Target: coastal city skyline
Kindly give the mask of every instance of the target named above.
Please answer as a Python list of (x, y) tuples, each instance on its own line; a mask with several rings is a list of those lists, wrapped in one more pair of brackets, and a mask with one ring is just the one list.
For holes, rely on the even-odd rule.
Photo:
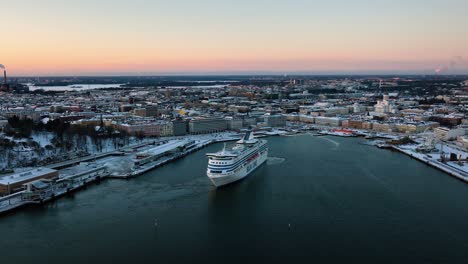
[(168, 2), (164, 1), (57, 1), (51, 0), (41, 1), (19, 0), (1, 6), (4, 11), (2, 19), (3, 35), (0, 62), (7, 66), (13, 76), (108, 75), (203, 74), (443, 74), (462, 74), (468, 71), (468, 35), (466, 31), (468, 2), (459, 0), (439, 1), (372, 1), (368, 0), (315, 2), (299, 0), (291, 1), (214, 1), (210, 0), (194, 1), (180, 0)]
[(2, 3), (0, 49), (0, 254), (3, 263), (25, 264), (140, 263), (392, 263), (466, 263), (468, 258), (468, 36), (468, 0), (198, 0), (18, 0)]

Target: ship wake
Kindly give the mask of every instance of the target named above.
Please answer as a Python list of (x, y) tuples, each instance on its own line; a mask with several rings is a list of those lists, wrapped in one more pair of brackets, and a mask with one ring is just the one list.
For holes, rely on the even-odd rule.
[(267, 160), (267, 165), (274, 165), (283, 163), (286, 159), (285, 158), (275, 157), (268, 157)]
[(325, 140), (335, 145), (335, 146), (334, 150), (338, 149), (338, 148), (340, 145), (340, 143), (334, 140), (327, 137), (320, 137), (320, 138)]

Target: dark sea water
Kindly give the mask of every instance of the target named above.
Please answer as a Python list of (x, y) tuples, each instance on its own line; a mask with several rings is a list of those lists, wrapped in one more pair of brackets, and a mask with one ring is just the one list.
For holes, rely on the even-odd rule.
[(271, 158), (246, 179), (238, 183), (216, 190), (205, 175), (206, 163), (205, 153), (219, 150), (223, 144), (212, 145), (183, 159), (131, 180), (108, 180), (44, 206), (27, 208), (0, 218), (0, 263), (232, 263), (262, 261), (289, 263), (293, 262), (318, 263), (468, 263), (468, 185), (402, 154), (361, 144), (363, 139), (304, 136), (268, 138)]

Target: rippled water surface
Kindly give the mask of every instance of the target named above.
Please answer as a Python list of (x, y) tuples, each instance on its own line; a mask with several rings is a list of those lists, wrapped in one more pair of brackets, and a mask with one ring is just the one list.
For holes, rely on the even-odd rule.
[(0, 249), (2, 263), (176, 263), (180, 262), (237, 263), (241, 260), (301, 261), (305, 257), (311, 262), (358, 263), (465, 263), (468, 258), (468, 185), (401, 154), (361, 144), (363, 139), (303, 136), (268, 138), (271, 153), (269, 160), (243, 181), (217, 190), (210, 183), (205, 174), (207, 161), (204, 155), (222, 148), (222, 144), (210, 146), (183, 159), (131, 180), (109, 180), (41, 207), (33, 207), (0, 217)]

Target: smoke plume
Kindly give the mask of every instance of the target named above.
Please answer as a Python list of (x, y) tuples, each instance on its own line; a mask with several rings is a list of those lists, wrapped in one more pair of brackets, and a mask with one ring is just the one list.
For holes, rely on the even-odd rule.
[(0, 69), (5, 69), (5, 66), (2, 64), (0, 64)]
[(435, 73), (438, 74), (442, 74), (453, 69), (458, 68), (456, 67), (464, 63), (464, 58), (461, 56), (453, 56), (446, 65), (441, 65), (434, 70)]

